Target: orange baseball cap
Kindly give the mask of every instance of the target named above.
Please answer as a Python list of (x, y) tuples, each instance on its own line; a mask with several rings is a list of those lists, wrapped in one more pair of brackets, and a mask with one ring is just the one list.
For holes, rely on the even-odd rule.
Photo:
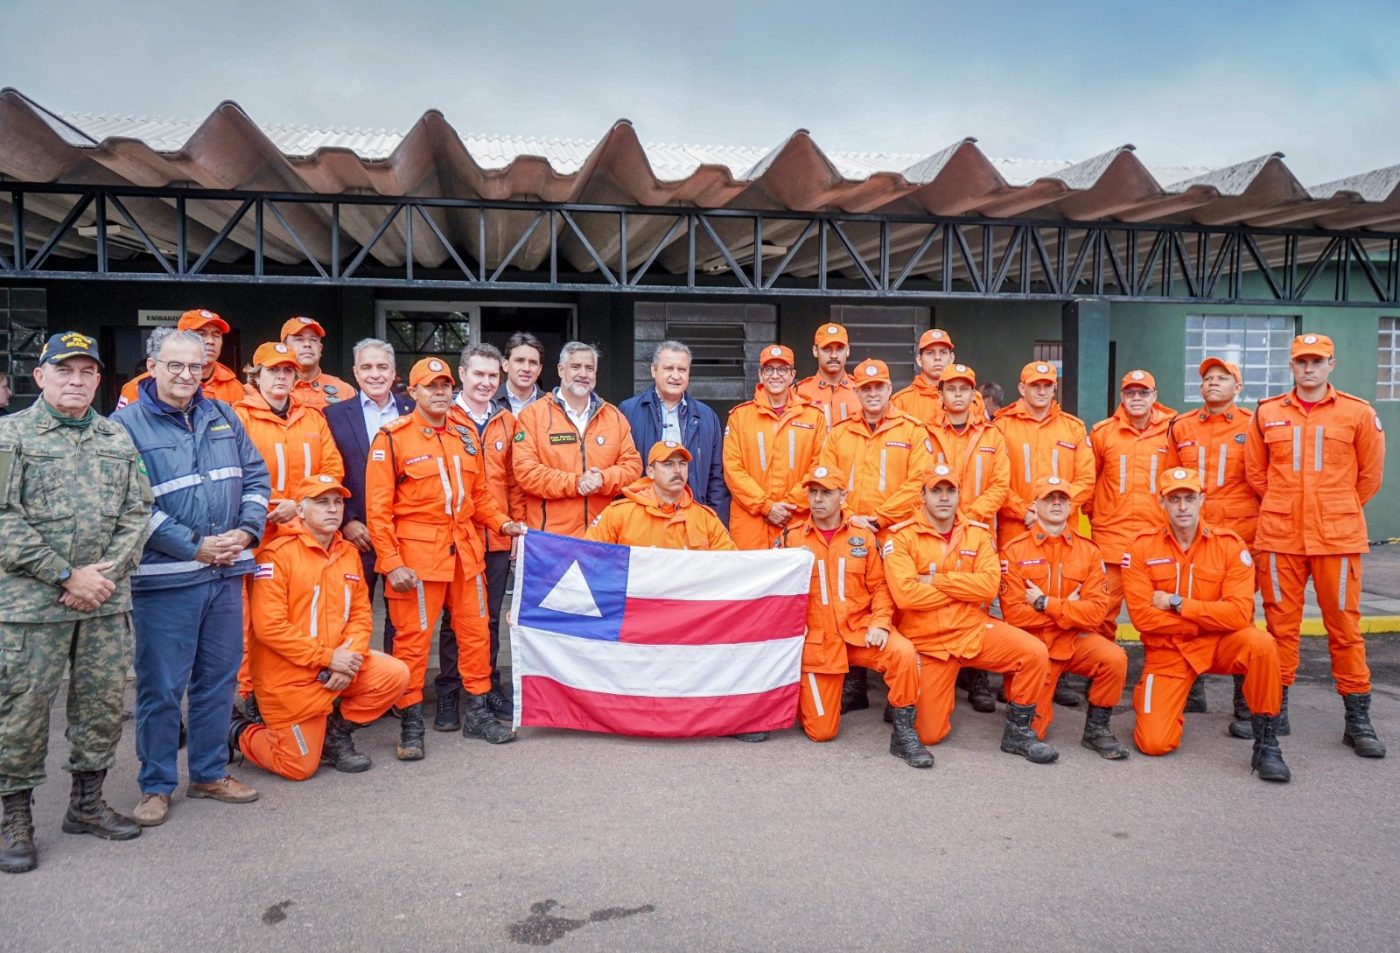
[(975, 371), (970, 366), (963, 364), (954, 364), (944, 369), (940, 377), (940, 383), (945, 384), (951, 381), (958, 380), (964, 381), (975, 387), (977, 382)]
[(846, 475), (839, 467), (816, 466), (807, 473), (803, 480), (803, 486), (817, 485), (827, 489), (843, 489), (847, 487), (848, 483)]
[(1064, 478), (1052, 475), (1038, 478), (1035, 482), (1033, 490), (1033, 499), (1038, 500), (1044, 498), (1054, 491), (1070, 495), (1070, 484)]
[(1238, 365), (1218, 357), (1208, 357), (1199, 365), (1198, 372), (1202, 379), (1211, 368), (1220, 367), (1235, 378), (1236, 382), (1242, 382), (1242, 376)]
[(1335, 356), (1335, 349), (1333, 341), (1327, 336), (1311, 333), (1307, 333), (1294, 338), (1291, 347), (1291, 359), (1307, 356), (1330, 358)]
[(845, 328), (839, 324), (830, 323), (819, 326), (814, 337), (814, 343), (819, 349), (837, 343), (845, 345), (849, 344), (848, 334)]
[(324, 327), (312, 317), (298, 316), (288, 319), (282, 326), (279, 339), (284, 340), (289, 336), (300, 333), (306, 330), (312, 330), (320, 337), (324, 338), (326, 334)]
[(1054, 383), (1058, 382), (1058, 373), (1053, 363), (1042, 361), (1034, 361), (1023, 366), (1020, 376), (1020, 382), (1027, 384), (1044, 381)]
[(1196, 469), (1180, 468), (1174, 468), (1165, 472), (1159, 485), (1159, 495), (1164, 498), (1177, 490), (1185, 489), (1199, 494), (1203, 489)]
[(953, 350), (954, 345), (950, 335), (945, 331), (936, 328), (924, 331), (918, 342), (918, 351), (921, 352), (933, 346), (943, 346)]
[(959, 479), (957, 473), (949, 466), (940, 463), (931, 468), (927, 473), (922, 485), (924, 489), (930, 489), (945, 482), (955, 487), (959, 487)]
[(221, 333), (229, 333), (230, 325), (218, 314), (206, 309), (192, 309), (183, 313), (179, 319), (177, 325), (178, 330), (184, 330), (197, 331), (207, 326), (213, 325), (219, 329)]
[(676, 441), (657, 441), (651, 447), (648, 454), (647, 465), (663, 461), (678, 455), (690, 462), (693, 458), (689, 451), (680, 443)]
[(261, 367), (273, 367), (283, 365), (297, 366), (297, 360), (288, 347), (280, 342), (267, 342), (260, 345), (256, 350), (252, 361), (253, 365)]
[(429, 357), (420, 360), (413, 365), (409, 377), (409, 387), (415, 387), (441, 379), (445, 379), (450, 383), (455, 383), (451, 370), (447, 362), (435, 357)]
[(321, 496), (331, 492), (336, 492), (343, 497), (348, 498), (352, 493), (334, 477), (328, 474), (315, 474), (304, 479), (297, 487), (293, 497), (297, 500)]
[(1136, 369), (1124, 374), (1121, 383), (1121, 389), (1126, 390), (1130, 388), (1143, 388), (1155, 390), (1156, 386), (1155, 378), (1150, 372), (1140, 369)]
[(883, 382), (887, 384), (891, 382), (889, 371), (885, 362), (875, 359), (867, 359), (858, 364), (851, 376), (852, 386), (858, 388), (865, 385)]
[(778, 344), (773, 344), (763, 348), (760, 357), (760, 366), (777, 363), (784, 363), (790, 366), (795, 364), (794, 352), (789, 348)]

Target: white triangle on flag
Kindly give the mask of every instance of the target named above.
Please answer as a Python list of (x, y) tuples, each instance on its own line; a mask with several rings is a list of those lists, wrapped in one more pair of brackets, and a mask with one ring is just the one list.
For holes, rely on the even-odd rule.
[(578, 561), (576, 559), (552, 589), (539, 603), (541, 608), (568, 614), (601, 618), (602, 614), (592, 594)]

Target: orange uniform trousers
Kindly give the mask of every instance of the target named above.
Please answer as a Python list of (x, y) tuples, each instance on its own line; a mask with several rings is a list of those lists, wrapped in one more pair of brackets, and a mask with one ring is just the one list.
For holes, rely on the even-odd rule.
[(955, 704), (954, 688), (958, 671), (963, 667), (1014, 675), (1005, 690), (1008, 701), (1021, 705), (1037, 705), (1048, 677), (1049, 663), (1046, 645), (1041, 639), (1000, 620), (990, 619), (985, 625), (981, 650), (973, 657), (940, 659), (920, 653), (920, 681), (916, 729), (921, 743), (927, 745), (938, 744), (951, 730), (951, 714)]
[[(239, 748), (249, 761), (266, 770), (293, 781), (303, 781), (313, 776), (319, 766), (326, 730), (327, 714), (297, 723), (281, 725), (253, 724), (245, 730), (239, 740)], [(400, 661), (372, 649), (365, 656), (360, 670), (339, 696), (342, 717), (349, 722), (361, 725), (371, 723), (384, 714), (398, 699), (409, 679), (408, 668)]]
[[(883, 648), (846, 645), (847, 664), (882, 672), (887, 686), (889, 704), (897, 709), (915, 704), (919, 692), (918, 657), (912, 643), (899, 633), (891, 631)], [(799, 699), (799, 718), (801, 726), (810, 740), (820, 742), (833, 740), (839, 732), (841, 713), (841, 695), (846, 673), (805, 672), (803, 676)]]
[(458, 666), (465, 691), (476, 696), (490, 691), (490, 630), (484, 570), (468, 577), (459, 560), (454, 558), (454, 577), (452, 581), (420, 581), (419, 586), (402, 594), (386, 584), (385, 591), (387, 611), (394, 626), (393, 656), (408, 665), (409, 677), (407, 686), (397, 705), (402, 708), (422, 702), (424, 685), (432, 636), (443, 608), (447, 607), (458, 648)]
[(1360, 631), (1361, 558), (1359, 554), (1310, 556), (1267, 552), (1260, 553), (1256, 563), (1257, 585), (1262, 595), (1266, 624), (1278, 647), (1282, 684), (1287, 687), (1294, 683), (1299, 665), (1300, 629), (1304, 605), (1304, 590), (1307, 580), (1311, 576), (1327, 634), (1335, 687), (1340, 695), (1371, 692), (1370, 672), (1366, 659), (1365, 643)]
[(1175, 647), (1144, 643), (1145, 661), (1142, 675), (1134, 691), (1135, 726), (1134, 741), (1139, 750), (1146, 755), (1164, 755), (1180, 746), (1188, 693), (1198, 674), (1244, 675), (1243, 693), (1252, 713), (1277, 716), (1281, 703), (1281, 686), (1278, 675), (1278, 651), (1269, 633), (1252, 626), (1224, 635), (1201, 635), (1194, 641), (1210, 639), (1215, 641), (1215, 653), (1209, 668), (1199, 673)]
[(1037, 712), (1032, 725), (1040, 737), (1044, 738), (1054, 718), (1053, 695), (1060, 676), (1066, 673), (1084, 676), (1092, 680), (1087, 702), (1094, 707), (1111, 708), (1118, 704), (1126, 683), (1127, 671), (1127, 655), (1122, 647), (1101, 637), (1096, 632), (1085, 632), (1075, 638), (1072, 656), (1061, 659), (1049, 659), (1049, 674), (1037, 703)]

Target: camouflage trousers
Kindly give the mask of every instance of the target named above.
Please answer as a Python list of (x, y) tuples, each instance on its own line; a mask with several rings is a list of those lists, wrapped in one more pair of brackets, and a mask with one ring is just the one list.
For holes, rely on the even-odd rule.
[(110, 769), (122, 731), (123, 696), (126, 675), (132, 661), (133, 643), (130, 613), (120, 613), (72, 622), (40, 623), (0, 622), (0, 795), (37, 788), (44, 780), (49, 734), (50, 712), (67, 664), (72, 664), (67, 702), (67, 735), (71, 750), (67, 770), (80, 772)]

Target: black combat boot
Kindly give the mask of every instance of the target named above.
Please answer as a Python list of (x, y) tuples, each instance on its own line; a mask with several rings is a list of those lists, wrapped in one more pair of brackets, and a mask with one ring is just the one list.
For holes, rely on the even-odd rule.
[(255, 693), (251, 692), (246, 698), (244, 704), (244, 714), (249, 722), (255, 724), (262, 724), (263, 720)]
[(515, 740), (516, 736), (512, 729), (500, 723), (492, 713), (487, 700), (487, 693), (468, 694), (462, 732), (464, 737), (470, 738), (474, 737), (481, 738), (491, 744), (503, 744)]
[(934, 757), (921, 743), (915, 730), (916, 706), (911, 705), (893, 710), (893, 727), (890, 744), (890, 753), (905, 760), (912, 768), (931, 768), (934, 764)]
[(1256, 771), (1262, 780), (1287, 783), (1291, 780), (1291, 772), (1282, 758), (1280, 747), (1277, 738), (1277, 720), (1276, 716), (1252, 715), (1252, 729), (1254, 736), (1254, 745), (1251, 762), (1251, 771)]
[(227, 735), (228, 753), (228, 763), (241, 762), (243, 757), (239, 742), (242, 735), (253, 724), (235, 704), (231, 713), (229, 730)]
[(1081, 696), (1070, 687), (1067, 681), (1067, 676), (1062, 675), (1056, 684), (1053, 697), (1054, 704), (1075, 708), (1079, 707)]
[(1343, 699), (1345, 706), (1345, 726), (1343, 742), (1354, 749), (1357, 756), (1370, 758), (1383, 758), (1386, 752), (1385, 746), (1380, 742), (1372, 726), (1369, 716), (1371, 693), (1344, 694)]
[(433, 727), (435, 731), (446, 732), (459, 730), (462, 726), (461, 717), (459, 711), (459, 691), (441, 692), (436, 698), (436, 713)]
[(1244, 675), (1234, 675), (1233, 680), (1233, 719), (1228, 728), (1228, 734), (1233, 737), (1247, 740), (1253, 738), (1252, 713), (1245, 699), (1243, 691)]
[(0, 872), (11, 873), (21, 873), (33, 870), (37, 865), (37, 850), (35, 846), (31, 807), (32, 791), (27, 790), (3, 795), (3, 819), (0, 823)]
[(770, 734), (766, 731), (758, 731), (756, 732), (744, 732), (728, 736), (733, 739), (748, 743), (756, 743), (765, 742)]
[(1040, 740), (1030, 725), (1035, 713), (1035, 705), (1018, 705), (1008, 701), (1006, 708), (1006, 723), (1000, 747), (1003, 752), (1020, 755), (1037, 764), (1046, 764), (1054, 762), (1058, 757), (1058, 752), (1050, 745)]
[(398, 709), (401, 721), (400, 730), (400, 740), (396, 747), (397, 760), (406, 761), (422, 760), (425, 756), (424, 739), (424, 724), (422, 714), (422, 702)]
[(494, 683), (487, 695), (488, 706), (493, 714), (500, 719), (512, 719), (514, 714), (514, 706), (512, 700), (499, 684)]
[(1197, 676), (1193, 681), (1189, 690), (1184, 711), (1188, 713), (1208, 713), (1208, 707), (1203, 684), (1201, 677)]
[(320, 761), (321, 765), (329, 765), (344, 773), (359, 773), (367, 770), (372, 766), (371, 758), (366, 754), (356, 751), (352, 737), (353, 732), (363, 726), (344, 720), (337, 706), (327, 718), (326, 733)]
[(1081, 741), (1082, 746), (1096, 752), (1102, 757), (1109, 760), (1125, 759), (1128, 755), (1128, 750), (1112, 733), (1109, 722), (1113, 708), (1089, 705), (1088, 712)]
[(987, 671), (973, 669), (968, 680), (967, 695), (970, 704), (974, 711), (981, 713), (991, 713), (996, 711), (996, 698), (991, 689)]
[(869, 709), (867, 670), (861, 667), (852, 667), (847, 673), (844, 679), (841, 700), (841, 710), (843, 714), (854, 711)]
[(1289, 720), (1289, 686), (1283, 686), (1282, 691), (1280, 712), (1276, 720), (1276, 734), (1281, 737), (1286, 736), (1291, 734), (1291, 726)]
[(62, 830), (67, 833), (81, 834), (85, 833), (109, 840), (129, 840), (140, 836), (141, 827), (132, 819), (116, 812), (101, 797), (106, 770), (86, 772), (74, 772), (69, 806), (62, 822)]

